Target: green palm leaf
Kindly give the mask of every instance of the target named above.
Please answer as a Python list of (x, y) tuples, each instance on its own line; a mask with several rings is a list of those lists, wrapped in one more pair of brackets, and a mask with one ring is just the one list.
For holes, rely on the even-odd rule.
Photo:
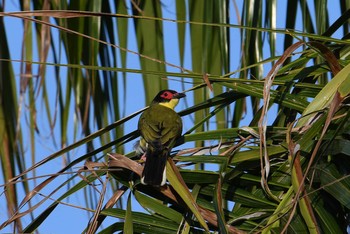
[[(0, 38), (0, 132), (1, 188), (5, 189), (0, 198), (0, 205), (7, 208), (8, 217), (2, 216), (0, 220), (1, 232), (31, 232), (44, 230), (51, 219), (61, 220), (58, 208), (81, 210), (88, 216), (80, 215), (77, 223), (84, 223), (81, 231), (90, 232), (170, 233), (223, 232), (303, 233), (317, 231), (327, 233), (345, 233), (349, 227), (350, 202), (349, 95), (349, 49), (348, 34), (350, 11), (343, 1), (315, 1), (314, 6), (307, 1), (239, 1), (203, 1), (185, 0), (173, 2), (159, 1), (24, 1), (10, 11), (1, 3)], [(168, 185), (161, 189), (139, 184), (139, 177), (142, 172), (142, 161), (136, 156), (132, 145), (138, 136), (137, 117), (158, 91), (167, 88), (187, 90), (186, 104), (178, 106), (185, 128), (168, 163)], [(262, 116), (267, 118), (264, 147), (270, 165), (266, 183), (262, 186), (261, 144), (259, 122)], [(275, 75), (267, 89), (265, 77), (269, 73)], [(56, 225), (52, 230), (61, 228)]]

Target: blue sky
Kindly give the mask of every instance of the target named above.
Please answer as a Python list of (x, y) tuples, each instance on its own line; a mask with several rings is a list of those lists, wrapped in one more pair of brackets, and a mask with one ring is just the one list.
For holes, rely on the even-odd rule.
[[(88, 218), (93, 214), (79, 209), (61, 205), (42, 226), (41, 233), (77, 233), (82, 231), (86, 226)], [(52, 144), (51, 131), (50, 127), (44, 119), (46, 118), (45, 114), (39, 111), (44, 107), (40, 102), (39, 107), (38, 121), (40, 125), (40, 136), (37, 137), (36, 161), (40, 160), (57, 151), (60, 147), (56, 145)], [(125, 106), (125, 113), (128, 115), (142, 109), (145, 105), (142, 95), (138, 94), (143, 93), (142, 82), (142, 77), (138, 74), (130, 74), (127, 81), (127, 100), (136, 100), (132, 97), (137, 95), (137, 101), (132, 101)], [(23, 33), (21, 20), (9, 17), (5, 17), (5, 23), (10, 43), (11, 59), (21, 60), (21, 51), (22, 37)], [(177, 44), (176, 39), (176, 24), (169, 22), (164, 22), (164, 32), (166, 51), (165, 50), (166, 61), (175, 64), (179, 64), (179, 59), (177, 47), (172, 45)], [(52, 161), (44, 167), (39, 168), (36, 175), (44, 175), (57, 172), (62, 167), (63, 163), (62, 159), (57, 159)], [(163, 17), (175, 19), (175, 3), (172, 1), (163, 1), (167, 9), (163, 11)], [(231, 46), (231, 54), (236, 56), (232, 56), (231, 65), (231, 70), (237, 70), (239, 63), (239, 57), (236, 51), (239, 51), (239, 43), (232, 43), (232, 45), (237, 45), (237, 47)], [(284, 1), (278, 1), (278, 14), (277, 28), (283, 28), (285, 20), (284, 15), (279, 12), (285, 12), (286, 6)], [(24, 142), (28, 142), (25, 149), (28, 155), (26, 163), (28, 167), (32, 164), (29, 147), (30, 147), (29, 131), (23, 130)], [(129, 49), (137, 51), (136, 43), (133, 36), (134, 30), (132, 21), (130, 19), (129, 26)], [(139, 65), (138, 58), (134, 55), (128, 54), (128, 67), (138, 69)], [(84, 198), (81, 193), (81, 197), (74, 196), (67, 201), (71, 204), (77, 205), (85, 207)], [(18, 11), (19, 7), (17, 2), (11, 1), (6, 1), (6, 12)], [(136, 129), (138, 117), (126, 123), (125, 128), (127, 132), (131, 131)], [(338, 18), (340, 14), (338, 6), (332, 6), (332, 11), (330, 11), (331, 22)], [(231, 24), (237, 24), (237, 19), (232, 5), (232, 1), (230, 1)], [(175, 81), (169, 81), (169, 88), (181, 91), (180, 83)], [(185, 68), (191, 69), (191, 56), (188, 49), (187, 51), (185, 63)], [(276, 52), (278, 54), (283, 53), (283, 42), (282, 38), (279, 34), (277, 38), (280, 42)], [(71, 158), (84, 154), (84, 147), (70, 153)], [(192, 124), (190, 118), (184, 118), (184, 132), (190, 128)], [(231, 40), (239, 38), (239, 29), (231, 29)], [(0, 210), (6, 210), (5, 198), (3, 194), (0, 197)], [(52, 96), (50, 105), (55, 106), (55, 99), (56, 87), (51, 87)], [(15, 63), (16, 79), (19, 84), (20, 63)], [(61, 183), (59, 181), (41, 192), (48, 194), (51, 189)], [(26, 113), (26, 109), (24, 105), (21, 121), (26, 122), (28, 117)], [(46, 79), (50, 79), (50, 73), (53, 74), (53, 67), (47, 66), (47, 72)], [(58, 41), (58, 34), (56, 29), (52, 29), (52, 36), (53, 40)], [(67, 79), (66, 74), (66, 68), (61, 68), (61, 79)], [(59, 126), (56, 126), (54, 135), (57, 141), (59, 138)], [(185, 108), (184, 102), (181, 102), (176, 110), (181, 110)], [(72, 118), (69, 123), (74, 130), (74, 118), (72, 113)], [(23, 221), (24, 227), (31, 221), (24, 217)], [(168, 72), (178, 72), (175, 68), (168, 67)], [(83, 137), (79, 128), (77, 132), (78, 139)], [(242, 1), (236, 1), (240, 10), (242, 9)], [(34, 61), (38, 61), (38, 56), (34, 50)], [(245, 123), (249, 123), (251, 116), (247, 115)], [(131, 150), (133, 142), (127, 145), (127, 150)], [(60, 63), (66, 63), (63, 53)], [(311, 9), (313, 6), (313, 1), (307, 1)], [(11, 228), (7, 228), (1, 232), (11, 232)], [(140, 206), (134, 205), (133, 210), (139, 210)], [(52, 54), (50, 54), (48, 61), (53, 62)], [(0, 221), (1, 223), (7, 218), (2, 215)], [(39, 208), (34, 214), (38, 214), (43, 209)], [(70, 141), (73, 142), (74, 133), (72, 132)], [(33, 65), (33, 71), (37, 71), (37, 66)], [(190, 98), (188, 101), (191, 106), (192, 101)], [(109, 223), (116, 220), (110, 218)], [(3, 184), (3, 179), (1, 178), (0, 183)], [(123, 92), (122, 87), (120, 87), (120, 92)], [(264, 71), (268, 73), (268, 67)], [(189, 48), (189, 43), (187, 43), (187, 48)], [(23, 101), (27, 104), (27, 99)], [(71, 112), (74, 113), (73, 106)], [(327, 3), (330, 5), (335, 3)], [(119, 78), (123, 77), (119, 74)]]

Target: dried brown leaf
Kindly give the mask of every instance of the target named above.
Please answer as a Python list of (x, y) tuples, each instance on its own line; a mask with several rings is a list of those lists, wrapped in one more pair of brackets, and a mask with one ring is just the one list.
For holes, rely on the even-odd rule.
[(270, 167), (269, 157), (268, 156), (266, 142), (267, 115), (269, 106), (270, 96), (270, 91), (275, 77), (280, 68), (288, 57), (298, 48), (306, 43), (303, 42), (297, 42), (286, 49), (286, 50), (283, 54), (274, 65), (270, 71), (265, 79), (263, 93), (263, 105), (261, 115), (258, 124), (259, 128), (260, 142), (260, 151), (261, 175), (262, 173), (261, 180), (261, 184), (266, 193), (272, 198), (277, 201), (280, 200), (272, 194), (267, 183), (267, 179), (269, 175)]
[(132, 171), (138, 175), (140, 176), (142, 175), (143, 167), (138, 163), (134, 161), (123, 155), (115, 153), (108, 154), (109, 158), (109, 167), (121, 167)]
[(203, 79), (207, 86), (210, 90), (212, 92), (213, 92), (213, 88), (210, 81), (207, 73), (203, 74)]
[(327, 47), (321, 43), (316, 41), (310, 41), (308, 44), (313, 47), (314, 47), (320, 52), (323, 57), (327, 62), (334, 76), (342, 69), (340, 65), (338, 60), (332, 51)]

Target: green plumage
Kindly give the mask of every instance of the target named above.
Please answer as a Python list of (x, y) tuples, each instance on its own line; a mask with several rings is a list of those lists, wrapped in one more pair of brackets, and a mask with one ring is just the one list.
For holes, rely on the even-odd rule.
[(182, 121), (180, 116), (175, 112), (173, 108), (161, 104), (163, 102), (168, 103), (172, 100), (177, 104), (178, 100), (173, 100), (186, 96), (182, 94), (177, 97), (175, 95), (173, 99), (165, 100), (160, 100), (160, 104), (157, 99), (159, 93), (150, 106), (141, 116), (139, 120), (138, 127), (142, 138), (140, 142), (140, 147), (145, 149), (146, 160), (142, 176), (141, 182), (148, 185), (161, 186), (165, 184), (165, 167), (167, 159), (176, 141), (176, 139), (180, 137), (182, 132)]
[(182, 132), (182, 121), (180, 116), (173, 110), (167, 107), (157, 104), (152, 105), (141, 115), (138, 126), (141, 132), (141, 135), (147, 143), (152, 144), (153, 141), (158, 141), (161, 145), (172, 148), (174, 143), (175, 138), (179, 137)]

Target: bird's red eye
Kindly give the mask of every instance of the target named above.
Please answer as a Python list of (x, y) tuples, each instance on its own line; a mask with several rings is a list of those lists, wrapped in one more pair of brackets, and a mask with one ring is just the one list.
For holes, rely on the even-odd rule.
[(173, 95), (171, 94), (173, 93), (167, 92), (163, 92), (165, 93), (161, 94), (161, 97), (167, 99), (171, 99)]

